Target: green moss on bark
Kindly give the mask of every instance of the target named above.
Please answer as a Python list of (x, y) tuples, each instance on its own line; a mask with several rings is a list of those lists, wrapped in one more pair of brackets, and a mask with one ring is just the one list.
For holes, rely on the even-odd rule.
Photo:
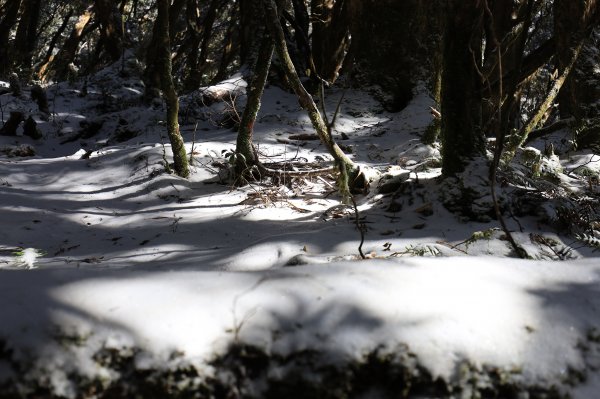
[(179, 101), (172, 76), (172, 68), (169, 31), (169, 0), (158, 0), (157, 4), (158, 8), (158, 13), (156, 21), (157, 27), (154, 33), (158, 34), (159, 51), (158, 60), (161, 80), (167, 106), (167, 125), (168, 135), (172, 148), (174, 163), (174, 168), (177, 175), (186, 178), (189, 176), (189, 165), (183, 139), (180, 133), (178, 118), (179, 106)]
[(274, 47), (274, 43), (270, 36), (265, 36), (262, 40), (260, 47), (256, 64), (254, 70), (253, 77), (248, 90), (248, 100), (242, 116), (238, 132), (236, 147), (236, 152), (239, 156), (236, 159), (236, 163), (235, 167), (237, 176), (247, 178), (249, 170), (257, 161), (255, 154), (252, 140), (255, 121), (261, 106), (261, 100), (266, 83), (271, 63)]

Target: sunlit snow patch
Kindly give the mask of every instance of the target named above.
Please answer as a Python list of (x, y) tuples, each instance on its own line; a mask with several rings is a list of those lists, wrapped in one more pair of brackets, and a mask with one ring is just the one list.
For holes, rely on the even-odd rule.
[(43, 252), (34, 248), (26, 248), (22, 250), (15, 253), (17, 256), (15, 263), (17, 266), (24, 267), (28, 269), (32, 269), (36, 267), (35, 264), (37, 258), (43, 256), (44, 254)]

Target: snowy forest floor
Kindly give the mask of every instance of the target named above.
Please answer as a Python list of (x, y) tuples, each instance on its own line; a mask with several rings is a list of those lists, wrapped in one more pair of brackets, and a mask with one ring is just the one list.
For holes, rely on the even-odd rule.
[[(493, 398), (558, 397), (595, 398), (600, 390), (600, 267), (597, 246), (600, 156), (588, 151), (568, 150), (569, 133), (562, 130), (519, 153), (514, 166), (503, 171), (500, 192), (508, 226), (532, 260), (517, 260), (493, 215), (485, 162), (474, 163), (459, 179), (441, 181), (439, 149), (422, 144), (420, 138), (431, 121), (432, 100), (419, 88), (409, 107), (398, 113), (389, 113), (366, 91), (347, 90), (334, 131), (337, 141), (372, 178), (370, 193), (356, 196), (359, 213), (341, 204), (331, 175), (237, 186), (228, 177), (228, 157), (235, 148), (236, 133), (229, 123), (243, 108), (243, 97), (204, 107), (202, 90), (181, 97), (181, 129), (193, 162), (191, 178), (185, 180), (165, 172), (165, 159), (170, 159), (162, 102), (144, 105), (136, 64), (130, 58), (83, 81), (57, 83), (47, 88), (51, 115), (42, 115), (26, 89), (21, 97), (0, 96), (3, 121), (15, 109), (33, 117), (44, 138), (36, 140), (23, 136), (0, 136), (0, 397), (260, 397), (285, 398), (488, 397)], [(267, 88), (254, 137), (263, 161), (283, 168), (327, 166), (330, 160), (294, 96), (276, 87)], [(326, 107), (333, 112), (343, 90), (330, 90)], [(244, 81), (234, 78), (221, 85), (243, 88)], [(364, 261), (359, 257), (360, 229), (364, 231)], [(543, 156), (551, 141), (559, 155)]]

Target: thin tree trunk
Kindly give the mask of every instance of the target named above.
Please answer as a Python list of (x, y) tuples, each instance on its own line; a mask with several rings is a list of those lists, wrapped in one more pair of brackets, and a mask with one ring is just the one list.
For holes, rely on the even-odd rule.
[(187, 0), (185, 14), (186, 12), (186, 26), (185, 39), (182, 44), (178, 47), (176, 54), (172, 58), (174, 64), (177, 64), (181, 58), (184, 62), (187, 73), (184, 83), (186, 90), (195, 90), (200, 84), (200, 79), (197, 71), (198, 57), (201, 37), (200, 37), (203, 27), (201, 23), (199, 6), (198, 5), (198, 0)]
[(41, 0), (27, 0), (24, 4), (23, 9), (17, 30), (15, 40), (15, 47), (16, 51), (15, 58), (15, 65), (19, 66), (26, 71), (24, 74), (29, 80), (32, 64), (33, 51), (35, 50), (37, 38), (37, 30), (39, 21), (41, 4)]
[(261, 100), (267, 80), (274, 49), (274, 44), (272, 38), (268, 35), (264, 35), (258, 55), (257, 63), (253, 72), (252, 80), (248, 88), (247, 104), (242, 115), (238, 132), (236, 148), (237, 157), (236, 160), (236, 174), (245, 179), (251, 176), (251, 167), (256, 165), (257, 161), (252, 141), (254, 124), (261, 105)]
[(182, 11), (186, 5), (186, 0), (174, 0), (171, 5), (169, 9), (169, 36), (172, 42), (177, 35), (179, 33), (178, 28), (180, 24), (178, 22), (179, 17)]
[(155, 32), (158, 36), (156, 42), (158, 45), (158, 59), (161, 83), (167, 106), (167, 126), (168, 134), (172, 149), (174, 161), (174, 168), (177, 175), (186, 178), (189, 176), (189, 164), (183, 139), (180, 133), (178, 118), (179, 102), (172, 76), (171, 48), (169, 34), (169, 0), (157, 0), (158, 13), (156, 21), (157, 28)]
[(227, 70), (232, 63), (235, 57), (239, 42), (239, 33), (236, 28), (237, 15), (239, 11), (235, 6), (232, 11), (232, 15), (225, 36), (223, 48), (218, 70), (212, 82), (219, 82), (227, 77)]
[(262, 19), (260, 0), (239, 0), (239, 47), (240, 65), (247, 66), (252, 70), (256, 62), (257, 52), (260, 46), (255, 40), (260, 40), (264, 26), (260, 22)]
[(9, 36), (11, 29), (15, 26), (19, 9), (21, 4), (21, 0), (9, 0), (4, 6), (4, 15), (0, 21), (0, 75), (6, 75), (11, 66), (11, 62), (9, 40)]
[(37, 76), (41, 79), (45, 74), (57, 43), (61, 37), (63, 32), (65, 31), (74, 12), (74, 11), (71, 7), (67, 14), (63, 19), (62, 23), (52, 38), (47, 46), (47, 50), (45, 55), (40, 62), (37, 67)]
[(311, 65), (311, 52), (309, 35), (310, 27), (310, 18), (306, 3), (304, 0), (292, 0), (294, 14), (294, 18), (292, 24), (294, 31), (295, 44), (298, 51), (298, 56), (301, 67), (306, 68)]
[(312, 42), (314, 61), (318, 73), (321, 78), (329, 82), (335, 81), (343, 64), (350, 42), (349, 30), (350, 30), (349, 20), (347, 14), (347, 5), (345, 1), (323, 0), (312, 0), (311, 7), (313, 25)]
[(300, 105), (306, 110), (311, 121), (321, 141), (326, 147), (329, 153), (333, 156), (340, 173), (340, 179), (338, 182), (338, 187), (345, 203), (350, 203), (351, 191), (358, 191), (366, 189), (364, 178), (356, 164), (349, 158), (344, 153), (329, 134), (327, 127), (313, 99), (303, 86), (299, 78), (288, 52), (284, 33), (281, 26), (277, 8), (274, 0), (262, 0), (266, 16), (265, 21), (271, 35), (275, 43), (275, 49), (284, 69), (287, 78), (292, 88), (298, 97)]
[(482, 82), (478, 73), (481, 57), (480, 53), (482, 29), (483, 7), (479, 0), (452, 0), (449, 5), (444, 43), (443, 73), (441, 98), (442, 116), (441, 130), (442, 146), (442, 172), (444, 176), (451, 176), (463, 171), (466, 164), (470, 158), (484, 153), (484, 138), (481, 128)]
[[(593, 28), (597, 27), (600, 16), (598, 0), (554, 0), (554, 22), (556, 42), (556, 58), (560, 76), (568, 68), (575, 53), (579, 53), (579, 43), (588, 39)], [(558, 96), (559, 108), (561, 117), (566, 118), (572, 116), (579, 120), (586, 116), (586, 107), (597, 101), (597, 83), (591, 78), (594, 74), (593, 70), (597, 67), (592, 62), (585, 71), (583, 65), (577, 63), (574, 70), (568, 74)], [(591, 52), (597, 52), (596, 48)]]
[(568, 65), (565, 66), (559, 77), (555, 80), (553, 85), (543, 102), (539, 106), (530, 120), (510, 144), (506, 154), (506, 159), (511, 159), (514, 155), (516, 151), (527, 139), (529, 135), (535, 128), (544, 124), (548, 116), (548, 111), (554, 103), (573, 68), (577, 60), (585, 41), (583, 39), (573, 50), (572, 57)]
[(213, 0), (211, 3), (203, 22), (203, 36), (202, 41), (200, 45), (200, 51), (199, 58), (197, 64), (197, 69), (196, 73), (201, 77), (202, 73), (206, 66), (207, 61), (209, 56), (209, 47), (210, 41), (213, 36), (213, 30), (215, 22), (217, 15), (219, 0)]
[[(491, 58), (494, 65), (488, 73), (493, 73), (498, 76), (499, 84), (496, 91), (492, 91), (488, 77), (486, 81), (490, 102), (495, 109), (487, 108), (492, 112), (489, 116), (490, 120), (494, 120), (493, 126), (495, 131), (496, 143), (494, 150), (494, 157), (489, 170), (490, 192), (496, 216), (508, 240), (516, 254), (521, 258), (526, 259), (528, 255), (525, 249), (517, 243), (508, 227), (502, 214), (497, 195), (496, 188), (497, 172), (514, 104), (516, 99), (517, 85), (516, 79), (504, 82), (503, 77), (505, 68), (520, 71), (528, 32), (531, 24), (533, 11), (533, 0), (526, 4), (525, 18), (520, 35), (513, 40), (507, 40), (511, 29), (510, 15), (505, 13), (511, 10), (510, 3), (502, 2), (494, 3), (493, 11), (488, 2), (484, 0), (487, 17), (491, 20), (487, 27), (486, 38), (487, 45), (495, 54), (490, 51), (486, 56), (486, 60)], [(495, 19), (499, 17), (499, 22)]]
[(188, 38), (184, 46), (180, 46), (180, 52), (185, 50), (181, 50), (186, 46), (190, 50), (183, 56), (187, 56), (186, 65), (188, 71), (188, 75), (185, 83), (187, 88), (195, 89), (201, 84), (209, 56), (209, 46), (211, 41), (214, 37), (213, 32), (214, 26), (217, 19), (218, 9), (222, 4), (222, 0), (212, 0), (203, 18), (198, 15), (196, 0), (188, 2), (187, 8), (188, 18)]
[(53, 77), (57, 79), (63, 79), (68, 75), (69, 69), (69, 64), (73, 62), (80, 44), (83, 37), (83, 31), (90, 21), (92, 14), (91, 8), (87, 8), (82, 15), (80, 15), (68, 38), (67, 38), (58, 54), (50, 60), (48, 65), (40, 68), (41, 80), (47, 80)]
[(95, 11), (101, 26), (101, 41), (103, 44), (112, 61), (117, 61), (122, 55), (123, 49), (124, 29), (121, 15), (116, 3), (111, 0), (95, 0)]

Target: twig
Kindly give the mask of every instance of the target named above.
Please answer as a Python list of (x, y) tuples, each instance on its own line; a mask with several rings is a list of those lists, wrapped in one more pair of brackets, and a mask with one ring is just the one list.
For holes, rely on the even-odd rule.
[(339, 169), (333, 166), (325, 168), (311, 170), (299, 171), (294, 171), (268, 168), (263, 165), (259, 163), (258, 168), (261, 174), (266, 176), (273, 177), (278, 177), (282, 178), (291, 177), (310, 177), (319, 176), (336, 173)]
[[(504, 147), (505, 132), (502, 131), (502, 119), (503, 79), (503, 70), (502, 47), (496, 35), (494, 27), (492, 25), (491, 33), (493, 42), (497, 50), (497, 58), (499, 83), (498, 88), (498, 98), (497, 117), (500, 123), (496, 124), (496, 147), (494, 151), (494, 157), (489, 172), (490, 190), (495, 213), (500, 225), (513, 249), (520, 258), (526, 259), (529, 257), (525, 249), (518, 244), (515, 240), (507, 226), (499, 206), (496, 189), (497, 170)], [(494, 21), (494, 17), (487, 0), (483, 2), (486, 14)]]
[(196, 122), (195, 125), (193, 132), (192, 139), (192, 144), (189, 160), (190, 165), (193, 165), (194, 161), (194, 157), (193, 159), (195, 146), (197, 128), (198, 126), (198, 122)]
[(352, 202), (354, 210), (355, 216), (355, 222), (356, 226), (359, 231), (361, 236), (361, 240), (358, 249), (360, 255), (363, 260), (367, 258), (366, 257), (362, 251), (362, 247), (364, 243), (365, 236), (364, 231), (364, 225), (360, 223), (360, 220), (359, 213), (355, 199), (353, 195), (350, 195), (350, 199)]
[(164, 136), (160, 135), (161, 142), (163, 150), (162, 156), (164, 164), (165, 170), (168, 174), (173, 174), (173, 170), (172, 170), (167, 158), (166, 149), (166, 148), (163, 137)]
[(592, 163), (595, 163), (600, 161), (600, 159), (596, 160), (594, 160), (595, 154), (592, 154), (589, 160), (586, 162), (570, 170), (565, 172), (565, 176), (569, 176), (577, 170), (586, 166)]

